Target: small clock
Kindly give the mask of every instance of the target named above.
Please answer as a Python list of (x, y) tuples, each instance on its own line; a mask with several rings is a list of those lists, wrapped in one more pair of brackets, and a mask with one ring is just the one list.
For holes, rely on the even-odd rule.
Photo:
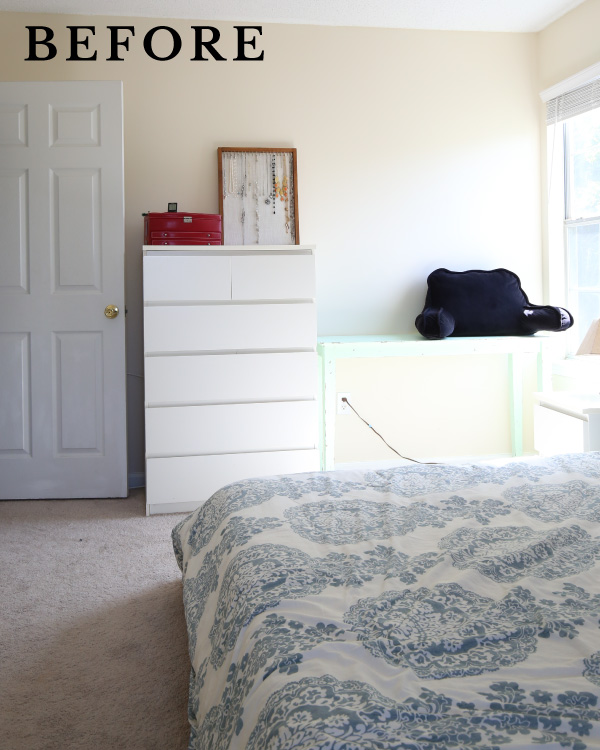
[(168, 212), (177, 212), (177, 203), (168, 203)]

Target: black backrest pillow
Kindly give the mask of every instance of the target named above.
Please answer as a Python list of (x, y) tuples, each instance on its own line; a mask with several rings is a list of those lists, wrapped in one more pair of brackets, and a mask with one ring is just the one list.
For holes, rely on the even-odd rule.
[(531, 335), (541, 330), (552, 331), (566, 330), (573, 325), (573, 316), (564, 308), (531, 304), (522, 288), (519, 277), (511, 271), (501, 268), (488, 271), (476, 270), (457, 272), (441, 268), (432, 272), (427, 279), (428, 289), (424, 308), (415, 321), (416, 328), (425, 338), (436, 339), (452, 336), (496, 336)]

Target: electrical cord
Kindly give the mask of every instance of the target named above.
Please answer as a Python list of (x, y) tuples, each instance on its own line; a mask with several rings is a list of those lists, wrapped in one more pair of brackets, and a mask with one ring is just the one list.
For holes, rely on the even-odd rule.
[(346, 397), (342, 397), (341, 401), (347, 404), (354, 413), (383, 441), (388, 448), (389, 448), (400, 457), (405, 460), (420, 464), (429, 465), (437, 465), (437, 462), (424, 462), (405, 456), (400, 453), (394, 448), (384, 439), (382, 435), (375, 430), (372, 425), (367, 422), (356, 410), (348, 400)]

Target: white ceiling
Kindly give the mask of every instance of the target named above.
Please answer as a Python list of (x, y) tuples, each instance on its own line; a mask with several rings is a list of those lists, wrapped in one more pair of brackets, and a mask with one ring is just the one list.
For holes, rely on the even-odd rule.
[(264, 23), (296, 23), (317, 25), (358, 26), (423, 29), (515, 32), (536, 32), (585, 1), (581, 0), (168, 0), (48, 0), (0, 0), (0, 10), (10, 11), (161, 18), (181, 18), (208, 21), (230, 21)]

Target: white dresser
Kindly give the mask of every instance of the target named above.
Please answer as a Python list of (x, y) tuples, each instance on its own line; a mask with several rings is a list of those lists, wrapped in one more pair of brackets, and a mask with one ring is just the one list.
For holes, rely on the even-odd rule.
[(143, 249), (146, 458), (146, 498), (148, 514), (194, 510), (222, 486), (237, 480), (264, 475), (318, 470), (316, 323), (314, 250), (312, 246), (256, 246), (180, 247), (170, 250)]

